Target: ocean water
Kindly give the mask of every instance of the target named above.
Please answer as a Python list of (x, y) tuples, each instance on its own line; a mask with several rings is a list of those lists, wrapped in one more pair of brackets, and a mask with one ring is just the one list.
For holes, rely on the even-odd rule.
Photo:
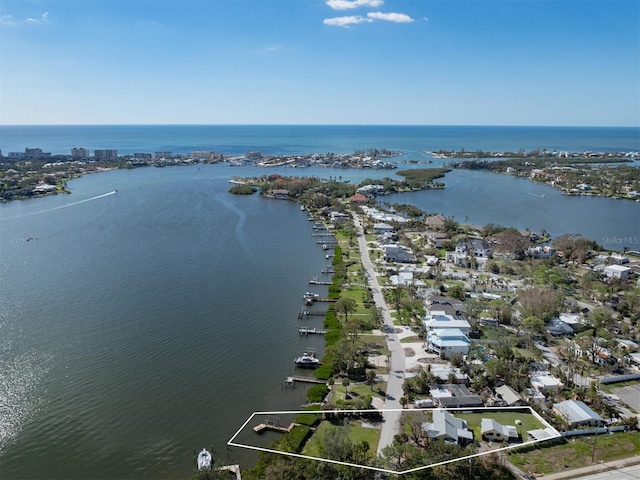
[(235, 155), (258, 149), (266, 154), (335, 153), (351, 153), (358, 149), (383, 148), (402, 151), (411, 156), (421, 157), (423, 152), (441, 149), (499, 151), (511, 151), (541, 149), (564, 151), (640, 151), (640, 129), (635, 127), (528, 127), (486, 126), (354, 126), (348, 125), (320, 126), (255, 125), (251, 126), (226, 125), (160, 126), (140, 125), (126, 126), (0, 126), (0, 148), (5, 155), (9, 152), (38, 147), (55, 154), (69, 154), (73, 146), (91, 149), (116, 149), (122, 154), (141, 152), (170, 151), (177, 153), (188, 153), (194, 150), (208, 150)]
[[(310, 287), (308, 278), (319, 276), (327, 261), (303, 212), (295, 203), (228, 194), (230, 177), (271, 173), (338, 177), (352, 182), (395, 175), (394, 171), (233, 167), (221, 164), (111, 171), (89, 175), (69, 182), (70, 194), (0, 204), (0, 478), (111, 479), (189, 478), (193, 468), (193, 448), (213, 447), (215, 458), (247, 465), (256, 457), (248, 451), (226, 448), (226, 442), (253, 411), (297, 409), (305, 400), (305, 388), (285, 389), (282, 381), (294, 371), (293, 358), (311, 346), (322, 352), (322, 338), (299, 337), (297, 315), (305, 291), (325, 292), (326, 287)], [(258, 149), (266, 153), (345, 152), (375, 147), (403, 150), (408, 158), (429, 158), (423, 151), (441, 148), (500, 150), (541, 148), (577, 151), (639, 151), (637, 129), (564, 129), (493, 127), (0, 127), (2, 153), (34, 147), (65, 154), (71, 147), (116, 148), (121, 152), (206, 149), (235, 154)], [(580, 233), (618, 251), (625, 246), (637, 250), (640, 236), (640, 203), (613, 199), (563, 196), (550, 187), (487, 172), (453, 171), (444, 178), (446, 189), (385, 196), (383, 202), (408, 203), (479, 225), (490, 222), (553, 233)], [(314, 317), (304, 325), (320, 327), (322, 317)]]

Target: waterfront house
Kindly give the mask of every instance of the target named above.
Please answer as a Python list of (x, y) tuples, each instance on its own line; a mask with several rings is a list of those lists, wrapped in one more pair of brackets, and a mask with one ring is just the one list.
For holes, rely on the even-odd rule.
[(269, 195), (277, 199), (288, 199), (289, 197), (289, 191), (285, 189), (273, 189), (269, 191)]
[(421, 427), (423, 435), (430, 440), (441, 440), (450, 443), (458, 443), (465, 445), (473, 441), (473, 432), (468, 429), (465, 421), (456, 417), (450, 413), (443, 409), (435, 409), (432, 413), (432, 422), (424, 422)]
[(340, 212), (334, 211), (333, 210), (330, 214), (330, 222), (335, 225), (341, 225), (348, 222), (351, 218), (348, 214)]
[(632, 273), (631, 268), (622, 265), (614, 264), (613, 265), (609, 265), (604, 268), (604, 275), (610, 278), (625, 279), (631, 278)]
[(483, 439), (490, 441), (502, 442), (503, 441), (509, 442), (510, 441), (517, 440), (519, 436), (515, 426), (503, 425), (491, 418), (481, 418), (481, 434)]
[(573, 427), (584, 426), (601, 426), (606, 422), (600, 415), (595, 412), (582, 401), (568, 400), (553, 405), (554, 410), (559, 414)]
[(441, 214), (438, 214), (427, 217), (425, 220), (426, 227), (430, 229), (443, 230), (445, 226), (445, 222), (446, 218)]

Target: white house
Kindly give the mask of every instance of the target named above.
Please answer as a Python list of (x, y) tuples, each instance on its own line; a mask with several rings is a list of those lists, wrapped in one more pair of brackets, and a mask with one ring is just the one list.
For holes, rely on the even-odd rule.
[(562, 389), (564, 385), (560, 380), (555, 377), (547, 374), (543, 374), (531, 377), (530, 382), (533, 387), (540, 392), (544, 394), (551, 393), (556, 393)]
[(460, 443), (465, 444), (473, 441), (473, 432), (468, 430), (467, 424), (464, 420), (456, 418), (450, 413), (443, 409), (436, 409), (432, 411), (433, 421), (423, 423), (421, 427), (424, 436), (431, 440), (442, 440), (451, 443)]
[(503, 425), (493, 419), (487, 418), (481, 418), (481, 434), (483, 438), (489, 441), (497, 441), (497, 442), (517, 440), (519, 436), (515, 426)]
[(425, 347), (428, 350), (436, 353), (448, 358), (455, 353), (460, 353), (464, 355), (469, 354), (470, 344), (470, 340), (460, 329), (454, 328), (449, 329), (441, 329), (431, 330), (427, 332)]
[(468, 335), (471, 327), (468, 321), (460, 315), (454, 314), (448, 314), (443, 310), (437, 310), (433, 309), (423, 318), (423, 324), (427, 332), (431, 330), (456, 329), (459, 329), (463, 334)]
[(630, 278), (632, 274), (631, 268), (620, 265), (615, 264), (613, 265), (609, 265), (604, 268), (604, 273), (607, 277), (611, 278), (615, 278), (626, 279)]
[(491, 254), (491, 247), (489, 243), (483, 240), (477, 239), (473, 239), (465, 241), (460, 241), (456, 246), (454, 252), (447, 252), (446, 261), (462, 267), (471, 267), (472, 258), (474, 259), (479, 263), (485, 263), (489, 258)]

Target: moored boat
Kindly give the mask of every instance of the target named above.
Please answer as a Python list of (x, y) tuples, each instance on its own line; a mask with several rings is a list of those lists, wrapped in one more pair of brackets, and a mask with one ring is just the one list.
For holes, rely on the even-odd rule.
[(314, 368), (318, 367), (323, 364), (319, 359), (315, 357), (315, 353), (311, 352), (304, 352), (303, 355), (294, 359), (294, 363), (301, 368)]
[(198, 453), (197, 460), (198, 469), (200, 470), (211, 469), (212, 464), (212, 460), (211, 453), (204, 448), (202, 451)]

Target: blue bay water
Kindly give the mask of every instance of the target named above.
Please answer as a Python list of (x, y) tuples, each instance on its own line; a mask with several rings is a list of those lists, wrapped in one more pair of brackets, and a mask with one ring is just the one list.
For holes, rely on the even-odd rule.
[[(254, 455), (238, 449), (227, 451), (225, 443), (253, 411), (297, 409), (305, 400), (304, 389), (284, 390), (283, 379), (293, 371), (293, 358), (308, 347), (322, 349), (321, 338), (299, 338), (297, 314), (310, 277), (318, 276), (328, 261), (312, 236), (311, 223), (294, 203), (227, 194), (230, 177), (272, 173), (334, 177), (352, 181), (396, 175), (394, 171), (231, 167), (223, 164), (112, 171), (89, 175), (69, 182), (71, 194), (0, 204), (0, 478), (188, 478), (193, 468), (193, 449), (213, 445), (214, 457), (250, 465)], [(374, 147), (404, 150), (407, 158), (430, 158), (423, 151), (444, 148), (497, 150), (543, 148), (565, 150), (638, 151), (637, 129), (536, 129), (504, 127), (0, 127), (2, 153), (37, 146), (55, 153), (67, 153), (71, 147), (116, 148), (124, 154), (137, 151), (211, 149), (234, 155), (257, 149), (267, 153), (346, 152)], [(563, 196), (550, 187), (487, 172), (452, 171), (445, 178), (446, 189), (382, 197), (385, 202), (408, 203), (478, 225), (490, 222), (553, 233), (580, 233), (617, 250), (627, 246), (637, 250), (640, 233), (640, 203), (602, 198)], [(312, 289), (323, 294), (326, 286)]]

